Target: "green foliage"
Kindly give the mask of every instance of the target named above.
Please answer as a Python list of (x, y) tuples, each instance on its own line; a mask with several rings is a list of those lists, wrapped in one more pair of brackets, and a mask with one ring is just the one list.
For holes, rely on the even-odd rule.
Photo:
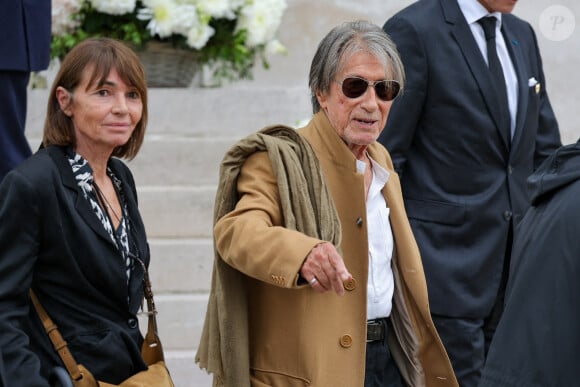
[(227, 79), (231, 80), (235, 78), (252, 79), (251, 69), (254, 67), (257, 48), (248, 48), (245, 44), (247, 36), (247, 31), (243, 30), (234, 33), (235, 27), (235, 21), (221, 19), (211, 21), (210, 25), (216, 30), (215, 34), (208, 42), (201, 54), (201, 62), (215, 64), (214, 77), (221, 79)]

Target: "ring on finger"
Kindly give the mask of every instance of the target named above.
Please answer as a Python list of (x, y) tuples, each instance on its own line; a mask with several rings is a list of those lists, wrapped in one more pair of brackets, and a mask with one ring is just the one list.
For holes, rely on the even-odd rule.
[(314, 277), (308, 282), (310, 286), (314, 286), (318, 281), (316, 277)]

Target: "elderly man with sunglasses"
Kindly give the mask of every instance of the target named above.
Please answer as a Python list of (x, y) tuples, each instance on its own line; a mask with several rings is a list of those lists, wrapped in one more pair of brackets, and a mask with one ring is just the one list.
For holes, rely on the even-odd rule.
[(349, 386), (457, 386), (456, 380), (446, 353), (431, 320), (421, 259), (405, 213), (399, 181), (387, 150), (376, 141), (385, 124), (391, 105), (403, 86), (403, 68), (394, 45), (380, 27), (358, 20), (337, 26), (321, 41), (312, 62), (309, 79), (314, 116), (306, 126), (298, 130), (281, 126), (269, 127), (240, 141), (227, 153), (221, 166), (220, 183), (216, 199), (214, 233), (216, 253), (212, 288), (197, 362), (213, 374), (218, 386)]

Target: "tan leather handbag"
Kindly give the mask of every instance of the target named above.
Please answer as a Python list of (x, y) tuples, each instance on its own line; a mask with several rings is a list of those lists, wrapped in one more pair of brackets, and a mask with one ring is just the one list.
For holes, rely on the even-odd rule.
[(144, 280), (144, 296), (147, 301), (148, 329), (142, 347), (142, 356), (149, 369), (135, 374), (118, 385), (97, 381), (87, 368), (77, 363), (69, 350), (66, 342), (32, 290), (30, 290), (31, 299), (47, 333), (55, 349), (61, 358), (68, 372), (75, 387), (175, 387), (165, 363), (162, 345), (157, 333), (156, 311), (153, 299), (153, 295), (147, 271), (145, 271)]

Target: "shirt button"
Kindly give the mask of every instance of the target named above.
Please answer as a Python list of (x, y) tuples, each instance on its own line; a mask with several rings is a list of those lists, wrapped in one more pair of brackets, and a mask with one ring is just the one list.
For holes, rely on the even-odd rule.
[(352, 338), (350, 335), (346, 334), (340, 337), (340, 345), (344, 348), (348, 348), (352, 346)]
[(362, 227), (363, 223), (363, 221), (362, 217), (358, 217), (356, 220), (356, 223), (358, 227)]
[(511, 220), (512, 216), (512, 212), (508, 210), (506, 210), (505, 212), (504, 210), (503, 216), (506, 221), (507, 221)]
[(508, 174), (512, 174), (513, 173), (513, 169), (511, 165), (508, 165), (507, 170)]
[(356, 280), (353, 278), (351, 278), (343, 282), (343, 284), (344, 288), (348, 291), (353, 291), (356, 287)]
[(138, 327), (138, 322), (136, 318), (129, 318), (127, 322), (129, 328), (134, 329)]

